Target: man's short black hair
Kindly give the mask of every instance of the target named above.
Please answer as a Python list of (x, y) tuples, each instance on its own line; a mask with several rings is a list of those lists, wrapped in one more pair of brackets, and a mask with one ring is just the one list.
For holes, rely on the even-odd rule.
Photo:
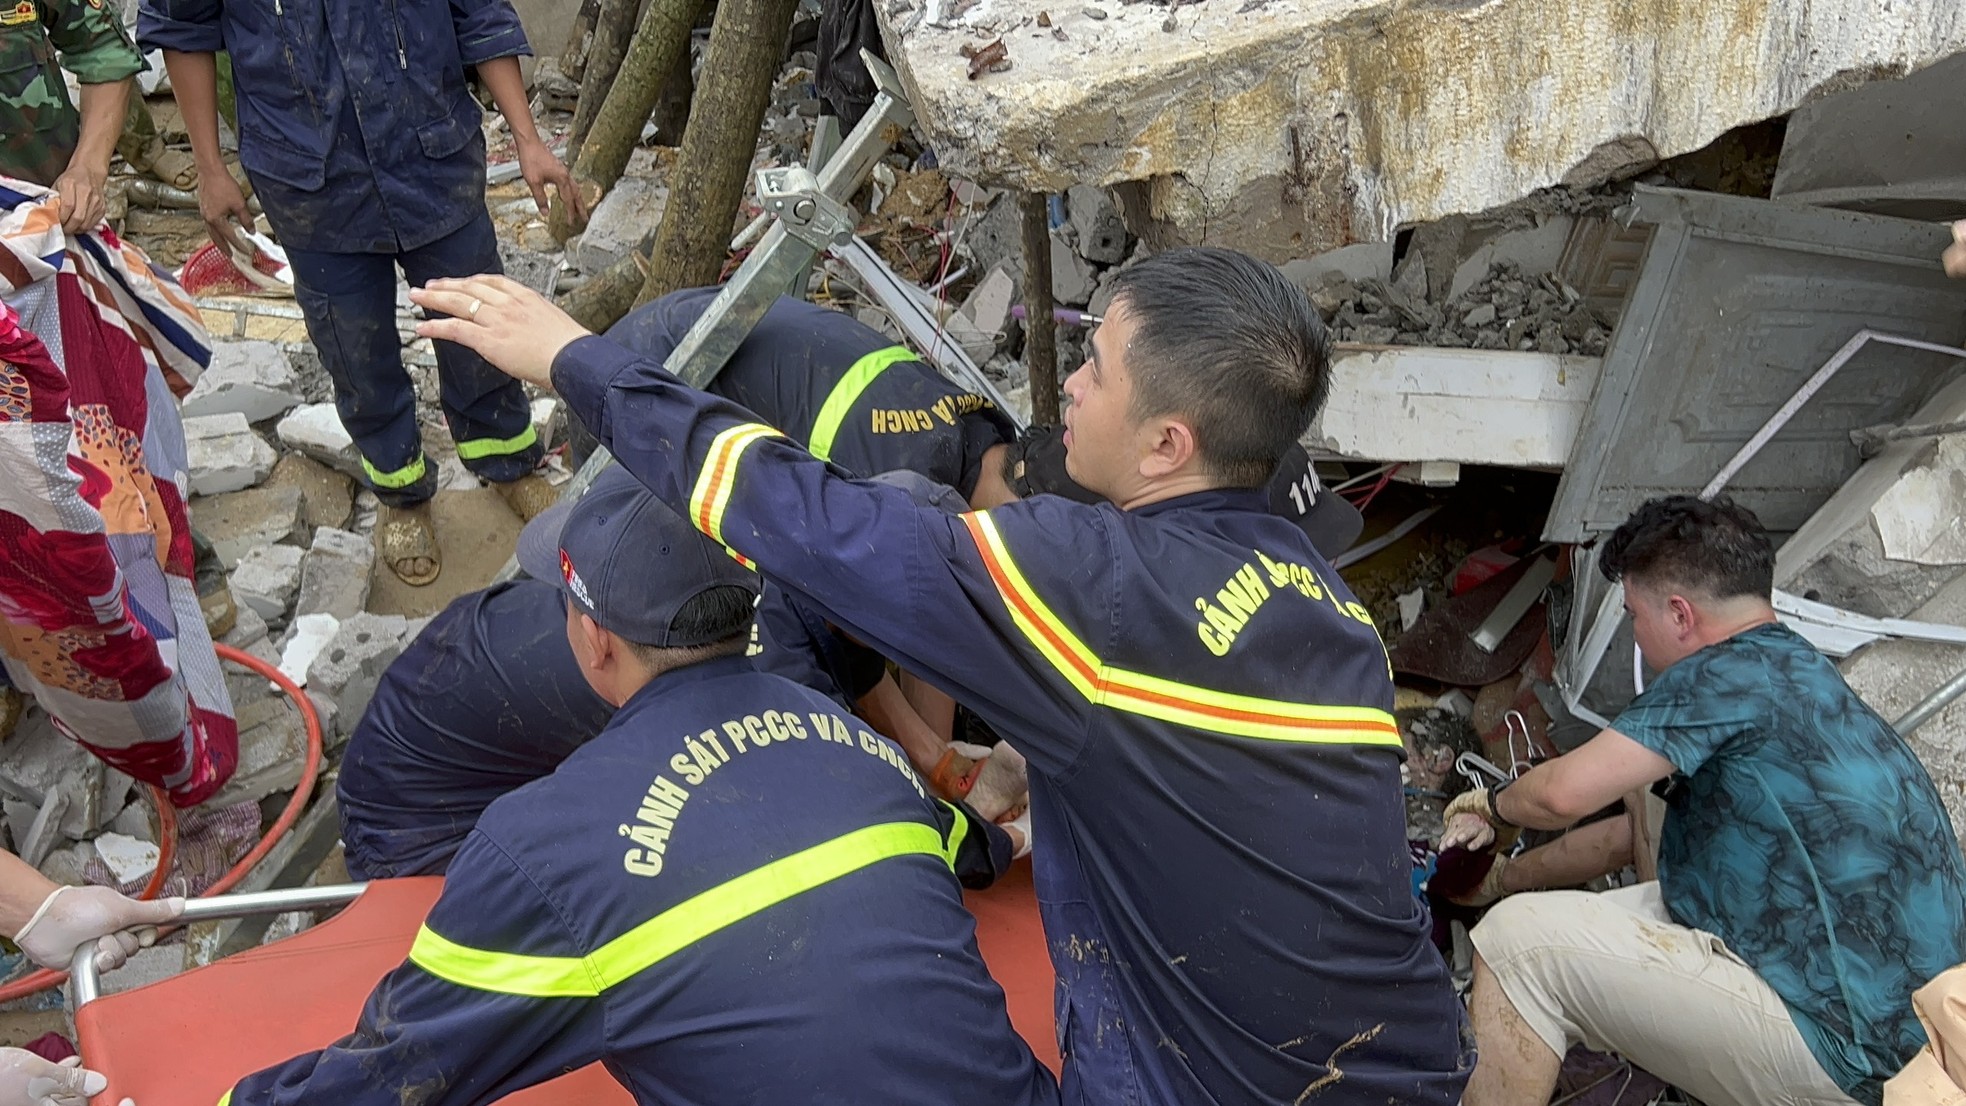
[(748, 643), (748, 632), (755, 617), (756, 595), (747, 588), (731, 585), (707, 588), (683, 604), (671, 622), (670, 631), (675, 640), (698, 642), (691, 646), (662, 647), (630, 642), (637, 654), (654, 669), (664, 671), (720, 656), (732, 655), (743, 650)]
[(1648, 500), (1608, 538), (1602, 550), (1598, 567), (1614, 583), (1633, 576), (1648, 586), (1698, 592), (1716, 601), (1749, 596), (1766, 601), (1772, 598), (1774, 558), (1772, 543), (1754, 512), (1724, 496), (1708, 501), (1694, 496), (1678, 495)]
[(1177, 413), (1193, 427), (1202, 460), (1212, 474), (1232, 486), (1258, 487), (1265, 483), (1285, 451), (1299, 440), (1324, 402), (1329, 387), (1330, 335), (1307, 296), (1271, 265), (1233, 250), (1188, 247), (1155, 255), (1116, 275), (1114, 306), (1123, 307), (1138, 327), (1125, 360), (1134, 380), (1133, 416), (1137, 419)]

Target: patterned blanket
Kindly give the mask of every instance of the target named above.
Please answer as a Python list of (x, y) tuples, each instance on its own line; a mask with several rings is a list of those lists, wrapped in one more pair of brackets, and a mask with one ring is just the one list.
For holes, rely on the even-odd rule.
[(31, 693), (66, 733), (115, 768), (164, 788), (177, 806), (192, 806), (213, 794), (230, 776), (237, 758), (237, 730), (224, 680), (197, 599), (186, 501), (186, 443), (176, 404), (209, 361), (210, 350), (197, 308), (142, 252), (107, 229), (66, 236), (44, 188), (0, 176), (0, 658), (13, 685)]

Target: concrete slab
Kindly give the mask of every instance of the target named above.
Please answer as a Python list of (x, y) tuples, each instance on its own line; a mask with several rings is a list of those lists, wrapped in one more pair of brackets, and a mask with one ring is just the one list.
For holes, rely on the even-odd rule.
[(268, 475), (277, 459), (275, 451), (252, 430), (244, 414), (233, 412), (185, 418), (184, 422), (190, 490), (196, 495), (216, 495), (252, 487)]
[[(1103, 3), (1095, 9), (1045, 0), (981, 0), (952, 18), (953, 0), (875, 4), (887, 45), (944, 170), (989, 185), (1055, 192), (1080, 183), (1136, 182), (1124, 196), (1128, 223), (1157, 249), (1182, 242), (1235, 246), (1281, 261), (1357, 241), (1383, 241), (1402, 225), (1488, 210), (1557, 184), (1595, 185), (1704, 146), (1733, 127), (1783, 114), (1817, 95), (1927, 66), (1966, 48), (1966, 11), (1952, 0), (1911, 0), (1886, 7), (1855, 0), (1759, 0), (1745, 4), (1694, 4), (1671, 0), (1420, 0), (1278, 0), (1181, 5)], [(983, 46), (1001, 35), (1011, 67), (971, 78), (960, 48)]]
[(1334, 354), (1331, 398), (1303, 440), (1311, 451), (1353, 459), (1416, 462), (1437, 461), (1533, 468), (1560, 468), (1566, 461), (1594, 389), (1601, 363), (1598, 359), (1519, 352), (1432, 348), (1340, 346)]
[(399, 616), (382, 616), (364, 612), (342, 622), (333, 638), (309, 666), (307, 683), (310, 695), (318, 693), (331, 699), (336, 704), (338, 719), (347, 720), (347, 726), (360, 717), (374, 693), (381, 674), (402, 650), (407, 632), (407, 621)]
[(362, 476), (360, 456), (350, 436), (342, 425), (334, 405), (326, 402), (299, 406), (282, 418), (275, 429), (279, 438), (288, 449), (298, 451), (329, 467), (355, 477)]
[(193, 522), (211, 543), (223, 566), (230, 572), (252, 550), (277, 543), (300, 540), (306, 532), (301, 523), (303, 493), (291, 487), (259, 487), (222, 495), (191, 499), (190, 511)]
[(299, 591), (294, 610), (301, 615), (328, 614), (345, 621), (362, 612), (368, 602), (370, 574), (376, 560), (376, 547), (367, 537), (348, 531), (323, 527), (315, 532), (313, 544), (300, 561)]
[(260, 488), (294, 488), (301, 493), (300, 523), (308, 534), (320, 527), (345, 528), (352, 514), (354, 485), (351, 477), (302, 454), (293, 453), (283, 456)]
[(281, 347), (269, 341), (214, 341), (211, 363), (181, 405), (181, 414), (186, 418), (232, 412), (242, 413), (249, 422), (257, 423), (280, 415), (302, 402), (301, 385), (289, 357)]
[(264, 626), (284, 626), (300, 586), (303, 551), (293, 545), (260, 546), (242, 558), (230, 578), (231, 589), (238, 601), (264, 619)]
[(670, 190), (665, 186), (645, 177), (623, 176), (594, 209), (573, 259), (585, 273), (593, 274), (601, 272), (628, 255), (644, 235), (657, 226), (666, 207)]

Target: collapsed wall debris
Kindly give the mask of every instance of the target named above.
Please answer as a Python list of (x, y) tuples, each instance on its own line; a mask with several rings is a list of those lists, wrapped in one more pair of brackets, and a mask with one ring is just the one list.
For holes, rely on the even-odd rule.
[[(1590, 188), (1706, 145), (1731, 128), (1779, 115), (1838, 89), (1910, 73), (1966, 49), (1966, 10), (1943, 0), (1912, 0), (1892, 5), (1771, 0), (1745, 5), (1619, 0), (1504, 0), (1482, 4), (1225, 0), (1169, 7), (1112, 0), (1089, 6), (1040, 0), (882, 0), (874, 6), (923, 128), (948, 170), (992, 185), (1057, 192), (1079, 183), (1121, 184), (1127, 220), (1155, 249), (1177, 244), (1231, 245), (1281, 262), (1357, 241), (1386, 241), (1399, 226), (1494, 209), (1555, 186)], [(962, 49), (1001, 41), (1003, 59), (972, 76)]]

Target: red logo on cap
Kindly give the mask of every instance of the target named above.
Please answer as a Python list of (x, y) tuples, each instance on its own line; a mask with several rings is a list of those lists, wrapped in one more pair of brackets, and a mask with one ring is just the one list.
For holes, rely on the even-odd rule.
[(563, 548), (560, 552), (560, 561), (564, 579), (572, 593), (585, 605), (592, 608), (594, 605), (584, 582), (575, 569), (566, 552)]

